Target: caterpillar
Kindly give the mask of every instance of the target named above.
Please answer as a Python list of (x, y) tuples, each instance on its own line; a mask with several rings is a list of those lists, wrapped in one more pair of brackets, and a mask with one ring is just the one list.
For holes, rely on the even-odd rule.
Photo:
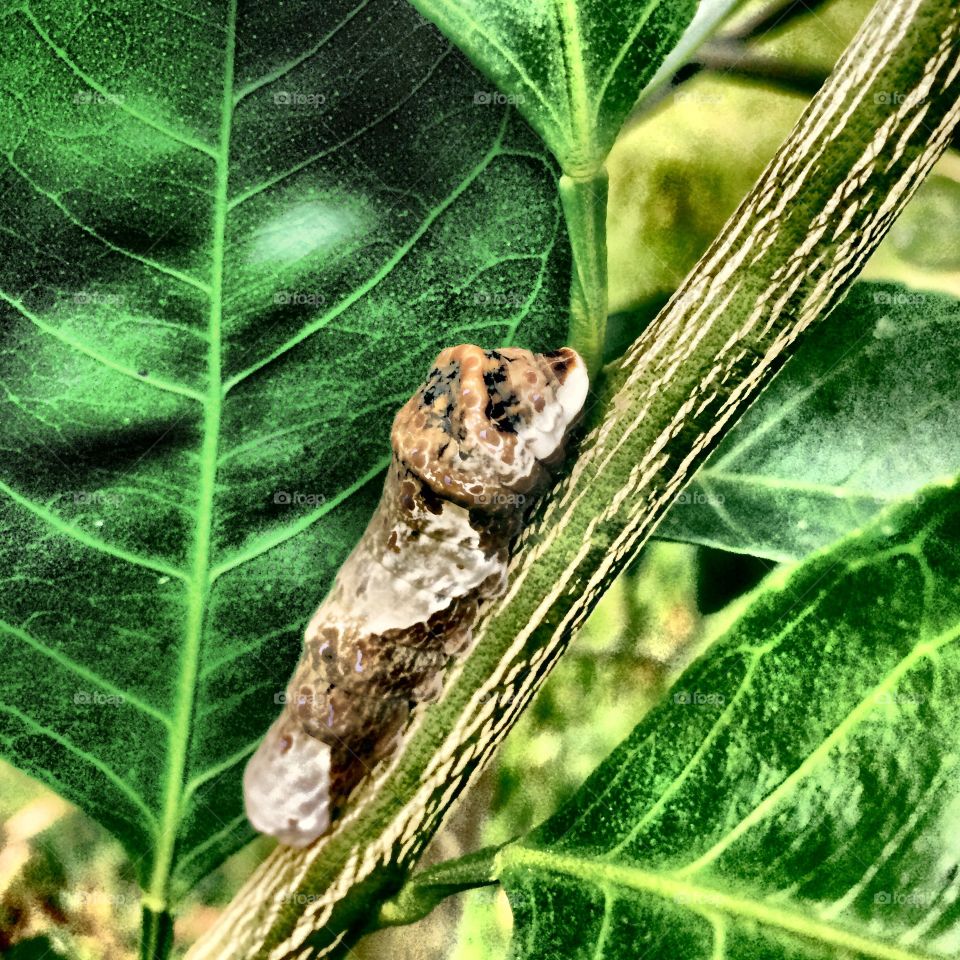
[(352, 793), (370, 770), (398, 750), (413, 709), (440, 696), (447, 664), (470, 649), (474, 624), (483, 606), (504, 592), (510, 551), (537, 498), (551, 485), (551, 471), (562, 461), (569, 432), (581, 413), (589, 383), (582, 360), (570, 347), (539, 355), (517, 348), (486, 351), (470, 344), (442, 350), (424, 383), (396, 415), (391, 432), (393, 455), (377, 510), (306, 629), (302, 657), (288, 685), (284, 707), (244, 770), (244, 798), (247, 817), (255, 828), (289, 846), (303, 847), (326, 832), (343, 812)]

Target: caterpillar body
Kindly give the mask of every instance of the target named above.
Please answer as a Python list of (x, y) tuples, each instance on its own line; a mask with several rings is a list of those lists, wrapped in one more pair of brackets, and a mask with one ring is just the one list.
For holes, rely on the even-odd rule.
[(482, 607), (504, 591), (510, 551), (537, 497), (551, 484), (551, 469), (561, 461), (569, 431), (581, 412), (589, 384), (583, 363), (572, 348), (538, 355), (518, 348), (486, 351), (470, 344), (441, 351), (426, 381), (396, 415), (391, 434), (393, 456), (379, 504), (363, 536), (338, 573), (332, 589), (307, 626), (302, 657), (288, 685), (286, 705), (244, 770), (244, 793), (247, 815), (254, 827), (290, 846), (303, 847), (327, 831), (347, 805), (352, 792), (371, 769), (397, 751), (414, 706), (440, 696), (447, 664), (470, 648), (474, 624)]

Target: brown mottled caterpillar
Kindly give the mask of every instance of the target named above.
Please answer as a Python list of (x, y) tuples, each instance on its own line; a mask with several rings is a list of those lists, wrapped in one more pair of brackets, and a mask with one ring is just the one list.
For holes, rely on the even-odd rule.
[(287, 688), (287, 703), (246, 768), (243, 784), (247, 814), (253, 826), (291, 846), (304, 846), (325, 832), (342, 811), (352, 791), (375, 764), (395, 753), (413, 707), (440, 695), (447, 662), (468, 649), (480, 607), (505, 590), (508, 554), (534, 501), (550, 484), (550, 468), (561, 460), (567, 436), (584, 403), (589, 383), (581, 358), (568, 347), (545, 355), (514, 348), (492, 351), (464, 345), (442, 351), (423, 385), (398, 413), (392, 428), (393, 458), (378, 507), (363, 536), (342, 567), (329, 594), (307, 626), (303, 656)]

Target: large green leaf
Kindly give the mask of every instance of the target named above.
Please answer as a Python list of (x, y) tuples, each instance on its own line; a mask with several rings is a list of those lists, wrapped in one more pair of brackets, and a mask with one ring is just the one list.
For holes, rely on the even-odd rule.
[(514, 957), (577, 958), (880, 958), (898, 960), (957, 956), (960, 945), (960, 778), (960, 498), (955, 488), (928, 488), (924, 501), (885, 515), (867, 531), (808, 561), (766, 592), (595, 772), (569, 804), (538, 830), (494, 856), (494, 871), (510, 895), (515, 917)]
[(563, 171), (572, 176), (589, 174), (602, 163), (640, 92), (683, 34), (697, 7), (696, 0), (463, 0), (412, 0), (414, 5), (460, 47), (500, 91), (477, 90), (477, 99), (493, 103), (499, 98), (515, 103), (560, 161)]
[(130, 850), (154, 907), (174, 897), (251, 834), (242, 813), (239, 771), (272, 716), (299, 649), (301, 629), (369, 515), (385, 460), (390, 419), (442, 346), (461, 341), (557, 345), (570, 261), (556, 196), (554, 164), (514, 111), (472, 102), (480, 81), (463, 59), (404, 2), (344, 2), (190, 6), (38, 0), (5, 13), (0, 76), (2, 310), (0, 482), (3, 565), (0, 748), (13, 762), (50, 784), (114, 830)]
[(960, 350), (960, 303), (951, 297), (885, 283), (861, 283), (856, 286), (826, 324), (817, 326), (777, 378), (731, 432), (678, 499), (658, 529), (658, 536), (692, 541), (780, 561), (799, 559), (868, 522), (880, 509), (915, 495), (928, 482), (960, 476), (960, 386), (955, 363)]

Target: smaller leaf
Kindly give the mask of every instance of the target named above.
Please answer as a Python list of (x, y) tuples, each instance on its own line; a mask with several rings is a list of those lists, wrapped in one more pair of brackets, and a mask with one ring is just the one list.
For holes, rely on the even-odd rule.
[(511, 0), (412, 0), (414, 6), (457, 44), (500, 91), (477, 91), (473, 102), (478, 106), (505, 101), (515, 104), (559, 160), (564, 173), (576, 178), (590, 176), (601, 166), (638, 95), (684, 32), (698, 6), (693, 0)]
[(960, 438), (953, 426), (960, 417), (960, 383), (956, 375), (956, 357), (960, 351), (960, 302), (951, 297), (887, 283), (859, 283), (824, 325), (817, 326), (774, 382), (724, 440), (664, 518), (656, 535), (784, 561), (798, 560), (865, 524), (881, 509), (915, 496), (927, 483), (960, 475)]
[(734, 627), (682, 677), (669, 699), (644, 719), (562, 810), (536, 831), (498, 853), (498, 874), (515, 910), (514, 957), (625, 958), (877, 958), (896, 960), (956, 956), (960, 945), (960, 779), (960, 501), (957, 487), (926, 489), (924, 499), (878, 519), (869, 530), (810, 560), (760, 597)]

